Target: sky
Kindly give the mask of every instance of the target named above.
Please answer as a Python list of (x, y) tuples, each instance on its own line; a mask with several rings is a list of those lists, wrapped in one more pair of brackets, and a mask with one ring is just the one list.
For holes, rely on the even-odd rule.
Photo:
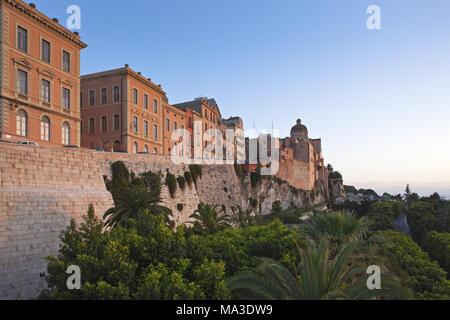
[[(450, 197), (450, 18), (450, 1), (446, 0), (307, 0), (127, 0), (58, 0), (33, 0), (40, 11), (64, 24), (69, 16), (66, 12), (68, 5), (78, 5), (81, 10), (81, 38), (89, 47), (82, 52), (82, 75), (120, 67), (126, 64), (163, 86), (172, 104), (203, 96), (215, 98), (224, 117), (241, 116), (247, 129), (271, 129), (273, 125), (284, 138), (299, 117), (308, 128), (311, 138), (322, 138), (324, 160), (343, 174), (345, 184), (374, 189), (378, 192), (401, 193), (408, 182), (413, 190), (425, 196), (435, 191)], [(381, 30), (368, 30), (366, 23), (370, 15), (366, 11), (370, 5), (377, 5), (381, 11)]]

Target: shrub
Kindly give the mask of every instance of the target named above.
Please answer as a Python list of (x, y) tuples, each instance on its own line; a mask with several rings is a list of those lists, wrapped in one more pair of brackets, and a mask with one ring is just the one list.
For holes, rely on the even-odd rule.
[(190, 165), (189, 168), (191, 173), (192, 179), (195, 185), (197, 185), (197, 182), (200, 177), (201, 180), (202, 176), (202, 166), (194, 164), (195, 165)]
[(251, 206), (254, 210), (257, 209), (258, 205), (258, 200), (256, 199), (250, 198), (250, 204)]
[(126, 190), (129, 186), (130, 179), (130, 175), (128, 170), (123, 162), (117, 161), (111, 165), (112, 171), (112, 179), (111, 183), (107, 184), (107, 188), (109, 185), (109, 190), (111, 193), (114, 201), (117, 205), (117, 200), (119, 195)]
[(177, 204), (177, 210), (180, 212), (182, 212), (184, 208), (184, 205), (182, 204)]
[(244, 172), (241, 165), (236, 163), (234, 165), (234, 169), (237, 176), (241, 179), (243, 179), (244, 175)]
[(186, 171), (184, 174), (185, 181), (190, 185), (188, 186), (191, 186), (193, 181), (192, 179), (192, 175), (191, 175), (190, 171)]
[(146, 187), (150, 190), (155, 191), (159, 196), (161, 192), (161, 173), (157, 174), (150, 171), (142, 174), (141, 175)]
[(427, 235), (424, 241), (424, 248), (429, 254), (431, 259), (438, 261), (441, 266), (448, 272), (450, 272), (450, 233), (438, 233), (435, 231), (430, 231)]
[(168, 171), (166, 176), (166, 180), (165, 182), (168, 187), (169, 191), (170, 194), (172, 198), (174, 197), (176, 190), (177, 186), (177, 182), (175, 176)]
[(177, 179), (178, 184), (181, 190), (184, 191), (185, 189), (186, 182), (184, 177), (183, 176), (179, 176)]
[(250, 175), (251, 183), (252, 188), (254, 188), (260, 183), (262, 179), (261, 174), (261, 166), (262, 165), (258, 164), (256, 171), (251, 173)]
[(282, 212), (282, 208), (281, 203), (278, 199), (277, 201), (274, 201), (272, 205), (272, 214), (280, 214)]

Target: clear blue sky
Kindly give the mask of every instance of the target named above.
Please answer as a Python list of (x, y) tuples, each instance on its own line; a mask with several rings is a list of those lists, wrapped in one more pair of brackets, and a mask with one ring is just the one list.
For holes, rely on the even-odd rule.
[[(408, 182), (419, 191), (426, 187), (450, 194), (450, 0), (347, 0), (343, 1), (329, 0), (173, 0), (155, 1), (133, 0), (126, 1), (86, 0), (32, 0), (42, 12), (65, 23), (67, 17), (66, 8), (72, 4), (79, 5), (82, 11), (81, 39), (90, 46), (82, 53), (82, 74), (120, 67), (127, 63), (135, 70), (163, 85), (171, 103), (186, 101), (198, 96), (215, 97), (224, 116), (238, 115), (243, 117), (247, 128), (271, 128), (272, 119), (282, 136), (286, 136), (298, 117), (308, 126), (312, 138), (322, 137), (325, 160), (343, 173), (346, 183), (364, 187), (373, 186), (379, 191), (400, 192)], [(366, 8), (373, 3), (381, 8), (382, 30), (370, 31), (366, 28)]]

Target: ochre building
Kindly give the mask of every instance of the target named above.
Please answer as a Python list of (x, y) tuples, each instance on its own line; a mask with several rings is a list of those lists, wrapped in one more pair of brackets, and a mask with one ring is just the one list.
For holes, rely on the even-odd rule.
[(33, 3), (29, 5), (19, 0), (0, 0), (1, 23), (0, 28), (1, 37), (0, 64), (1, 73), (0, 82), (0, 140), (8, 142), (19, 142), (26, 141), (49, 146), (80, 145), (80, 51), (87, 46), (80, 39), (79, 35), (68, 30), (59, 24), (57, 19), (51, 19), (38, 11)]

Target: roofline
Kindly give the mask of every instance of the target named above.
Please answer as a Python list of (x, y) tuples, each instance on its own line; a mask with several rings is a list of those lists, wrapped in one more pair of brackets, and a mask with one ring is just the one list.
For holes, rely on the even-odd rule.
[(86, 43), (82, 42), (80, 36), (75, 34), (50, 18), (36, 9), (32, 7), (23, 1), (21, 0), (2, 0), (6, 3), (36, 20), (51, 30), (63, 36), (69, 40), (73, 42), (81, 48), (83, 49), (87, 47)]
[(147, 85), (151, 87), (160, 93), (166, 96), (166, 92), (158, 85), (157, 85), (150, 80), (141, 75), (130, 68), (127, 64), (125, 67), (114, 69), (83, 75), (81, 77), (81, 81), (89, 81), (94, 80), (97, 78), (113, 76), (122, 74), (131, 76)]

